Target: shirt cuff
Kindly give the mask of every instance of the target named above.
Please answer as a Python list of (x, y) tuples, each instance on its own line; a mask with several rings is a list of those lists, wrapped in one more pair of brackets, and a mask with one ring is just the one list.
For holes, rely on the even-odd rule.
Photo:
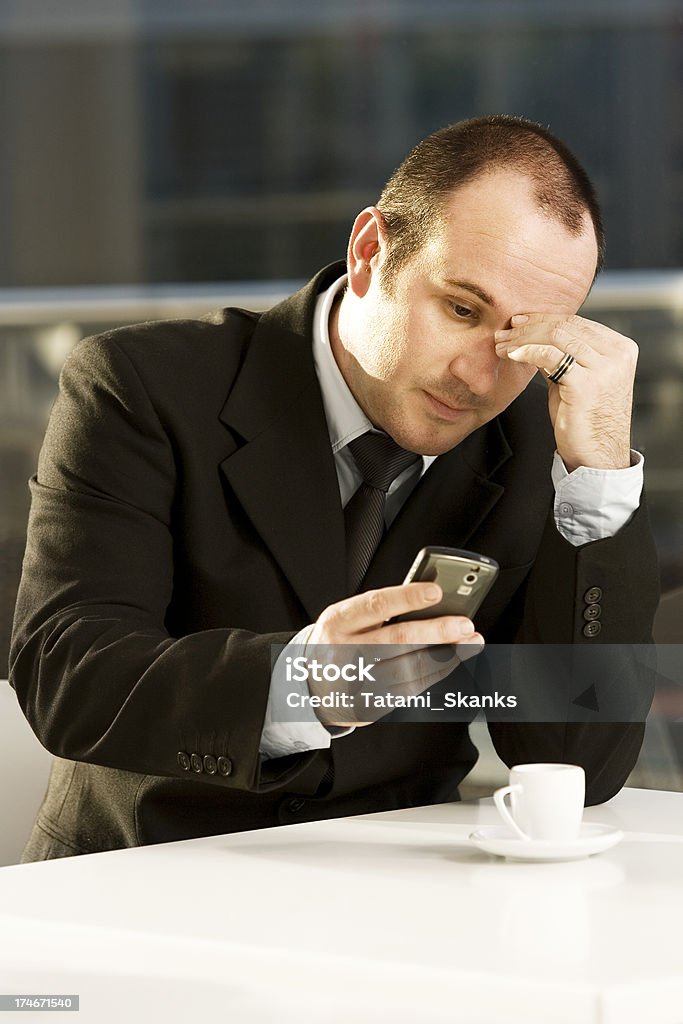
[(643, 485), (643, 455), (631, 450), (631, 467), (617, 470), (596, 469), (582, 466), (569, 473), (559, 455), (555, 451), (552, 469), (552, 480), (555, 488), (554, 515), (557, 529), (567, 541), (576, 546), (613, 536), (626, 524), (638, 507)]
[(306, 682), (288, 681), (282, 668), (284, 659), (294, 646), (300, 649), (306, 645), (314, 627), (312, 623), (298, 632), (283, 650), (278, 658), (273, 670), (267, 708), (259, 748), (260, 755), (265, 760), (318, 749), (330, 748), (332, 738), (337, 738), (353, 731), (355, 727), (342, 728), (324, 726), (307, 703), (300, 711), (301, 721), (273, 721), (273, 709), (285, 705), (287, 694), (295, 692), (308, 697), (309, 691)]

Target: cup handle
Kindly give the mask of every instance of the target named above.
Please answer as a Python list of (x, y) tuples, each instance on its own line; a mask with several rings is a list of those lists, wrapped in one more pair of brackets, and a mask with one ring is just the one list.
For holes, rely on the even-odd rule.
[(514, 791), (521, 791), (522, 787), (519, 785), (510, 785), (496, 790), (493, 795), (496, 807), (501, 817), (511, 830), (520, 838), (526, 841), (530, 840), (529, 836), (523, 832), (514, 819), (505, 802), (505, 797)]

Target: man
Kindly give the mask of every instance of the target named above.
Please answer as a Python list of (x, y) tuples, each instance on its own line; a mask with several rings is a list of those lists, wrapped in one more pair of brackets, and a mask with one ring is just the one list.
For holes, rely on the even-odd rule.
[[(640, 499), (643, 459), (630, 451), (630, 415), (637, 346), (607, 328), (577, 316), (602, 260), (603, 232), (593, 189), (572, 154), (546, 131), (519, 118), (494, 117), (453, 125), (419, 144), (389, 181), (378, 204), (357, 216), (346, 261), (323, 270), (306, 288), (262, 316), (233, 309), (203, 320), (144, 324), (85, 341), (68, 360), (38, 466), (11, 657), (11, 677), (24, 711), (43, 744), (57, 756), (50, 785), (24, 859), (38, 859), (451, 799), (477, 757), (463, 723), (381, 721), (364, 728), (338, 729), (330, 712), (312, 711), (306, 723), (274, 721), (270, 658), (272, 644), (400, 643), (423, 649), (433, 643), (647, 643), (657, 598), (655, 554)], [(585, 765), (588, 802), (600, 802), (619, 790), (638, 754), (642, 724), (490, 723), (491, 735), (506, 762), (566, 761)], [(468, 547), (497, 559), (502, 573), (473, 623), (459, 616), (393, 623), (394, 616), (435, 603), (429, 584), (400, 585), (417, 550), (426, 544)], [(369, 542), (350, 511), (355, 495), (381, 489), (363, 479), (366, 438), (390, 445), (401, 466), (382, 507), (386, 531)], [(633, 707), (646, 708), (650, 696), (625, 677)]]

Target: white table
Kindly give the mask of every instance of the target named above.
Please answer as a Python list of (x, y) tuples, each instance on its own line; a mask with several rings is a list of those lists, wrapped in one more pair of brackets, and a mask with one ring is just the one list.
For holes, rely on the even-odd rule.
[[(505, 861), (477, 852), (466, 839), (475, 826), (498, 823), (491, 801), (444, 805), (307, 824), (0, 869), (0, 993), (81, 994), (81, 1023), (220, 1020), (236, 1024), (336, 1024), (452, 1022), (475, 1024), (680, 1024), (683, 1020), (683, 794), (625, 789), (612, 802), (586, 811), (586, 820), (610, 823), (625, 830), (625, 841), (607, 853), (575, 863), (535, 864)], [(0, 1015), (0, 1020), (46, 1021), (42, 1012)]]

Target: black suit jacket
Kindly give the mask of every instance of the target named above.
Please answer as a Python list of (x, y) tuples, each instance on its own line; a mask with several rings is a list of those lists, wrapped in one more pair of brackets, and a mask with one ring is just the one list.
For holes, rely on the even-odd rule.
[[(457, 785), (477, 759), (464, 724), (381, 722), (334, 741), (331, 748), (261, 763), (258, 751), (269, 687), (271, 643), (285, 643), (329, 604), (346, 596), (343, 514), (311, 347), (313, 308), (317, 294), (344, 270), (338, 263), (320, 273), (306, 288), (262, 316), (234, 309), (197, 321), (155, 322), (119, 330), (82, 342), (66, 363), (32, 487), (32, 508), (11, 653), (11, 679), (28, 720), (57, 761), (25, 859), (109, 849), (457, 798)], [(647, 642), (657, 599), (655, 556), (643, 508), (614, 538), (575, 548), (563, 540), (552, 523), (551, 436), (545, 387), (533, 383), (503, 414), (435, 462), (413, 492), (378, 550), (364, 589), (401, 582), (417, 550), (426, 543), (478, 549), (499, 561), (502, 574), (476, 619), (488, 641), (583, 643), (585, 590), (597, 586), (603, 591), (601, 642)], [(590, 803), (606, 799), (620, 788), (639, 751), (642, 725), (491, 725), (497, 751), (506, 762), (561, 760), (584, 764)]]

